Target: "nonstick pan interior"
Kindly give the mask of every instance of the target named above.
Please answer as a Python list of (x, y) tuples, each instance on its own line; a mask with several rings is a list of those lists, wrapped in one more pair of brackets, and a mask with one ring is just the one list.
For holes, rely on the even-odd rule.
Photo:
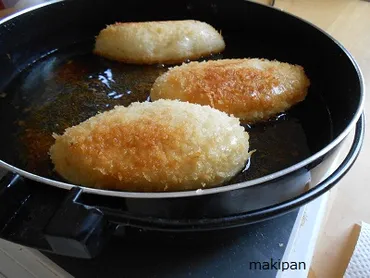
[[(57, 51), (34, 64), (15, 78), (4, 91), (13, 97), (10, 108), (14, 117), (14, 130), (12, 136), (13, 147), (9, 151), (9, 159), (13, 159), (12, 164), (42, 176), (62, 180), (54, 171), (48, 153), (49, 148), (54, 143), (53, 133), (62, 134), (65, 128), (75, 125), (94, 115), (99, 112), (110, 110), (116, 105), (128, 105), (132, 102), (139, 101), (147, 101), (152, 83), (159, 75), (168, 69), (164, 65), (146, 66), (133, 66), (107, 60), (91, 54), (92, 41), (69, 48)], [(250, 133), (251, 143), (251, 149), (257, 149), (246, 169), (235, 177), (230, 183), (241, 182), (273, 173), (295, 164), (311, 155), (330, 142), (332, 138), (332, 129), (330, 115), (323, 99), (316, 93), (311, 91), (307, 100), (286, 113), (279, 115), (267, 123), (253, 126), (245, 125), (245, 129)], [(318, 126), (314, 123), (321, 121), (319, 137), (308, 138), (307, 134), (313, 134)], [(230, 47), (221, 57), (229, 58), (233, 57), (234, 50)], [(224, 36), (228, 39), (227, 32)], [(212, 59), (222, 58), (218, 56)]]
[[(222, 31), (227, 47), (223, 54), (203, 58), (210, 59), (252, 57), (273, 59), (302, 65), (311, 81), (311, 86), (306, 100), (266, 123), (245, 127), (251, 135), (251, 148), (257, 150), (245, 170), (227, 184), (232, 184), (259, 178), (282, 170), (298, 163), (320, 151), (347, 128), (361, 103), (359, 76), (351, 61), (336, 43), (311, 26), (276, 10), (256, 4), (243, 1), (217, 1), (197, 3), (186, 1), (175, 2), (161, 1), (146, 4), (146, 10), (137, 9), (141, 3), (119, 3), (111, 1), (92, 1), (89, 11), (80, 14), (82, 3), (57, 3), (21, 16), (22, 20), (14, 18), (10, 29), (1, 25), (0, 40), (6, 42), (1, 49), (1, 58), (5, 67), (1, 69), (0, 119), (1, 141), (0, 159), (11, 165), (43, 177), (63, 181), (54, 171), (47, 152), (53, 142), (52, 133), (62, 133), (65, 128), (77, 124), (99, 112), (106, 111), (117, 105), (126, 105), (135, 101), (148, 101), (150, 87), (156, 78), (168, 68), (164, 65), (146, 66), (127, 65), (95, 56), (91, 52), (94, 42), (94, 37), (104, 25), (119, 21), (159, 20), (192, 18), (206, 21)], [(27, 28), (27, 36), (17, 39), (19, 28)], [(44, 25), (53, 17), (54, 27)], [(59, 16), (63, 12), (68, 12), (68, 17)]]

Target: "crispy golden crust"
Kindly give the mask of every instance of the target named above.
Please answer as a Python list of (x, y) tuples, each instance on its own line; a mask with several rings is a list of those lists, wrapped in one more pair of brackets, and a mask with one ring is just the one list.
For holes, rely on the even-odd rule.
[(284, 112), (292, 106), (305, 99), (310, 82), (301, 66), (262, 59), (227, 59), (222, 60), (203, 62), (193, 62), (173, 68), (156, 79), (151, 90), (151, 99), (176, 99), (211, 106), (239, 118), (245, 123), (252, 123), (265, 120), (278, 113)]
[(240, 125), (239, 120), (213, 108), (177, 101), (162, 100), (151, 103), (135, 103), (127, 107), (117, 107), (110, 111), (97, 115), (78, 125), (67, 129), (63, 135), (55, 135), (55, 143), (50, 150), (51, 158), (55, 166), (55, 170), (66, 179), (74, 183), (92, 187), (130, 191), (173, 191), (209, 187), (218, 185), (232, 177), (243, 168), (249, 156), (249, 136)]
[(216, 53), (223, 51), (225, 47), (224, 41), (221, 35), (211, 26), (203, 22), (192, 20), (180, 20), (178, 21), (164, 21), (142, 22), (117, 23), (108, 26), (100, 32), (96, 39), (95, 47), (93, 51), (96, 54), (110, 59), (128, 63), (139, 64), (153, 64), (160, 63), (171, 64), (180, 63), (188, 59), (193, 60)]

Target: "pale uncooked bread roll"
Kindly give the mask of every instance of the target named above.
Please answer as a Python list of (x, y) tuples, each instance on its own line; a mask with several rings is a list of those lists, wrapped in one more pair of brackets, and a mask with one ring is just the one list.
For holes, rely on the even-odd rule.
[(100, 32), (96, 39), (94, 53), (113, 60), (136, 64), (152, 64), (161, 63), (165, 64), (180, 63), (188, 59), (193, 60), (205, 56), (223, 51), (225, 47), (225, 43), (220, 33), (207, 23), (193, 20), (180, 20), (178, 21), (162, 21), (142, 22), (118, 23), (108, 26)]
[(292, 106), (305, 99), (310, 82), (301, 66), (262, 59), (226, 59), (217, 61), (193, 62), (175, 67), (158, 77), (151, 89), (151, 100), (166, 99), (176, 99), (211, 106), (241, 119), (243, 123), (253, 123), (266, 120), (272, 116), (285, 111)]
[(131, 191), (179, 191), (189, 189), (200, 189), (219, 185), (228, 180), (242, 170), (250, 155), (249, 150), (249, 135), (239, 123), (238, 119), (210, 107), (170, 100), (160, 100), (153, 102), (134, 103), (127, 107), (119, 106), (110, 111), (99, 114), (73, 127), (67, 129), (63, 135), (55, 135), (55, 143), (50, 150), (51, 158), (57, 172), (66, 179), (73, 183), (90, 187)]

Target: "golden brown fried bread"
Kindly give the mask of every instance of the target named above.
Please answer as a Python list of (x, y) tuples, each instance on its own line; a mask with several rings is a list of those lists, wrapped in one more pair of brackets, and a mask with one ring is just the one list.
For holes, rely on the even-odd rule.
[(166, 99), (176, 99), (211, 106), (241, 119), (243, 123), (253, 123), (265, 120), (278, 113), (285, 111), (295, 104), (305, 99), (310, 82), (301, 66), (262, 59), (226, 59), (217, 61), (193, 62), (175, 67), (158, 77), (151, 90), (151, 100)]
[(64, 135), (55, 135), (55, 143), (50, 150), (51, 158), (57, 172), (66, 179), (73, 183), (97, 188), (112, 189), (127, 191), (176, 191), (216, 186), (229, 179), (243, 169), (249, 156), (249, 135), (239, 123), (238, 119), (210, 107), (184, 102), (168, 100), (161, 100), (153, 102), (134, 103), (127, 107), (119, 106), (110, 111), (99, 114), (73, 127), (66, 129)]
[(108, 26), (100, 32), (96, 39), (94, 53), (110, 59), (128, 63), (139, 64), (174, 63), (180, 63), (188, 59), (192, 60), (215, 53), (218, 53), (224, 50), (225, 44), (221, 34), (216, 31), (213, 27), (206, 23), (193, 20), (181, 20), (177, 21), (159, 21), (147, 22), (119, 23)]

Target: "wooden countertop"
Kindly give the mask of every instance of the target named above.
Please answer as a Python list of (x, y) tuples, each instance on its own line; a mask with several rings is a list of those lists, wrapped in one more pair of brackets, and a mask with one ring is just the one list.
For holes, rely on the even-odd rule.
[[(326, 216), (318, 238), (311, 267), (310, 277), (342, 277), (352, 254), (353, 248), (357, 238), (356, 233), (356, 224), (362, 221), (370, 223), (370, 204), (367, 199), (370, 194), (368, 183), (370, 179), (370, 172), (366, 159), (370, 154), (370, 138), (367, 137), (360, 155), (352, 169), (330, 193)], [(361, 0), (276, 0), (276, 7), (305, 19), (325, 30), (340, 42), (350, 51), (359, 64), (365, 80), (366, 88), (370, 88), (370, 2)], [(370, 108), (369, 98), (365, 98), (365, 112)], [(369, 121), (365, 126), (369, 130)]]
[[(366, 159), (370, 154), (370, 138), (365, 138), (363, 149), (356, 163), (351, 170), (343, 179), (330, 193), (326, 216), (316, 246), (309, 277), (342, 277), (353, 249), (352, 245), (355, 240), (353, 230), (356, 224), (362, 221), (370, 223), (370, 204), (367, 199), (370, 194), (370, 189), (367, 184), (370, 179), (370, 170), (366, 165)], [(309, 21), (326, 31), (343, 44), (352, 54), (359, 64), (365, 79), (366, 87), (370, 89), (370, 2), (363, 0), (276, 0), (275, 7), (296, 15)], [(14, 11), (13, 10), (1, 10), (0, 18)], [(366, 97), (365, 110), (370, 109), (370, 102)], [(259, 0), (259, 2), (269, 3), (269, 0)], [(365, 127), (369, 128), (369, 121)]]

